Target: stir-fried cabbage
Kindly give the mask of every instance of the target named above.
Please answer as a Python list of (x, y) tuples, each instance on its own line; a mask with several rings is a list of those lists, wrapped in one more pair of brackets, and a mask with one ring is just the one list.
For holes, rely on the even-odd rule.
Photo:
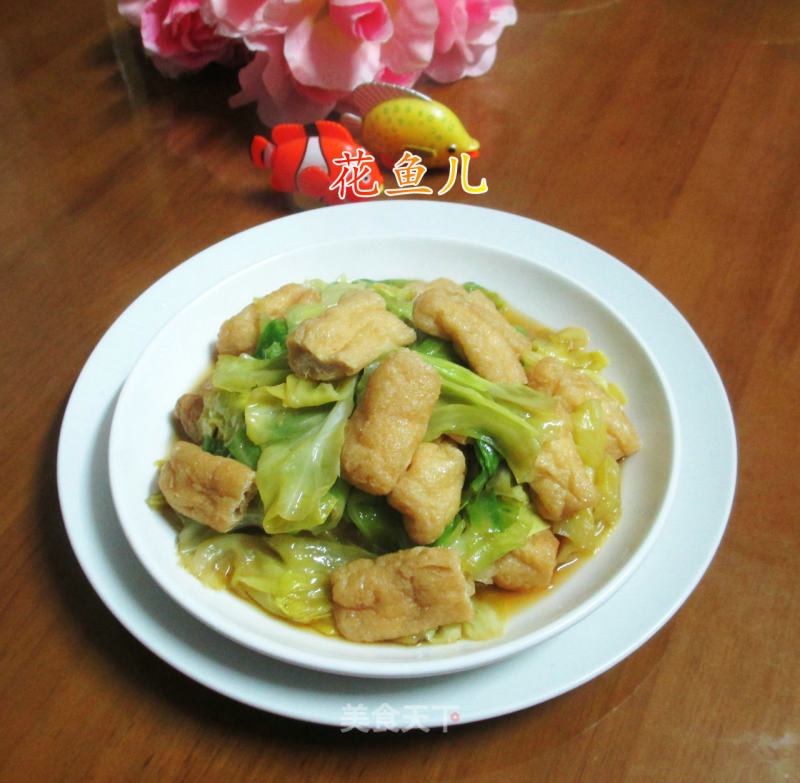
[(337, 566), (358, 558), (371, 556), (369, 552), (353, 545), (307, 535), (271, 535), (240, 532), (220, 534), (191, 520), (187, 520), (178, 537), (178, 551), (181, 564), (191, 573), (206, 584), (217, 589), (227, 588), (272, 613), (299, 623), (310, 623), (326, 618), (331, 613), (329, 574)]
[(433, 439), (444, 434), (462, 436), (490, 442), (505, 458), (517, 481), (521, 483), (531, 481), (535, 475), (534, 463), (543, 441), (552, 436), (561, 426), (553, 399), (526, 386), (494, 383), (455, 363), (429, 354), (423, 354), (423, 358), (435, 368), (442, 378), (442, 393), (430, 419), (426, 438)]
[(514, 549), (523, 545), (531, 535), (549, 527), (533, 510), (525, 489), (514, 481), (508, 469), (499, 465), (491, 476), (483, 483), (481, 474), (465, 492), (467, 499), (459, 513), (435, 543), (459, 551), (464, 571), (477, 579), (498, 559)]
[[(256, 470), (256, 483), (265, 510), (263, 526), (267, 534), (313, 529), (325, 523), (338, 504), (331, 499), (330, 492), (339, 475), (339, 457), (344, 440), (345, 424), (353, 409), (354, 380), (349, 384), (350, 394), (330, 407), (307, 409), (281, 408), (280, 424), (272, 429), (265, 427), (260, 431), (262, 451)], [(290, 425), (292, 437), (283, 437), (287, 422), (293, 419)], [(276, 409), (275, 405), (267, 404), (267, 410)]]
[[(383, 498), (349, 486), (340, 477), (340, 455), (347, 423), (377, 361), (356, 375), (334, 382), (316, 382), (294, 376), (288, 364), (287, 337), (305, 319), (319, 315), (349, 293), (368, 288), (383, 296), (387, 309), (413, 327), (412, 310), (418, 284), (407, 281), (340, 280), (332, 283), (308, 282), (320, 295), (319, 301), (296, 305), (284, 317), (263, 322), (254, 355), (219, 355), (203, 392), (203, 412), (198, 422), (204, 450), (243, 462), (255, 471), (258, 492), (238, 529), (222, 534), (184, 517), (178, 539), (179, 562), (207, 586), (229, 590), (277, 616), (331, 630), (330, 574), (336, 567), (358, 558), (370, 558), (414, 546), (405, 529), (402, 515)], [(490, 581), (494, 563), (538, 532), (549, 529), (562, 538), (559, 563), (592, 551), (620, 516), (620, 465), (606, 454), (606, 427), (602, 406), (594, 399), (577, 406), (570, 415), (572, 439), (598, 491), (599, 502), (552, 526), (537, 514), (527, 486), (537, 475), (536, 461), (543, 443), (563, 431), (563, 414), (552, 397), (523, 385), (492, 383), (468, 369), (451, 342), (419, 332), (412, 348), (441, 376), (441, 392), (429, 421), (425, 440), (450, 437), (462, 444), (468, 468), (458, 512), (434, 544), (457, 551), (465, 574), (479, 582)], [(531, 332), (531, 349), (521, 360), (528, 366), (548, 355), (583, 371), (622, 401), (623, 395), (601, 376), (607, 361), (601, 352), (589, 349), (585, 331), (575, 328), (553, 331), (536, 326)], [(400, 642), (448, 643), (457, 639), (487, 639), (502, 633), (502, 620), (495, 607), (478, 592), (473, 600), (476, 614), (470, 622), (439, 627)], [(504, 312), (506, 303), (495, 293), (481, 289)], [(467, 291), (481, 287), (466, 283)]]
[(357, 489), (352, 489), (346, 507), (346, 517), (356, 530), (358, 540), (372, 552), (379, 555), (414, 546), (404, 528), (401, 514), (389, 505), (384, 497), (372, 495)]

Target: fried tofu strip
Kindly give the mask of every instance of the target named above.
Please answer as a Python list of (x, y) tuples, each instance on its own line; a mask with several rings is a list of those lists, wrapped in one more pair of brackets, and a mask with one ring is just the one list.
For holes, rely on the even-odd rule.
[(334, 623), (339, 633), (347, 639), (358, 642), (372, 642), (395, 639), (423, 632), (447, 624), (469, 621), (474, 616), (470, 598), (474, 591), (474, 584), (463, 575), (458, 554), (454, 550), (438, 547), (416, 547), (381, 556), (375, 559), (358, 559), (336, 568), (331, 576)]
[[(449, 335), (440, 325), (437, 320), (437, 311), (434, 307), (419, 305), (413, 315), (413, 319), (416, 327), (426, 333), (441, 339), (449, 339)], [(438, 290), (452, 297), (465, 299), (467, 293), (463, 286), (448, 278), (438, 278), (430, 282), (422, 284), (416, 294), (414, 305), (421, 294), (433, 290)]]
[(495, 564), (494, 584), (503, 589), (511, 591), (529, 591), (547, 587), (551, 582), (555, 569), (559, 543), (555, 535), (549, 530), (543, 530), (532, 535), (524, 545), (510, 552), (498, 560)]
[(598, 502), (599, 496), (588, 471), (583, 463), (573, 440), (565, 428), (565, 432), (561, 436), (550, 439), (543, 444), (534, 464), (536, 476), (530, 483), (530, 488), (534, 491), (537, 509), (543, 518), (555, 522), (560, 521), (585, 508), (591, 508)]
[[(500, 332), (519, 357), (531, 348), (531, 338), (526, 336), (511, 324), (503, 315), (488, 296), (478, 289), (467, 292), (464, 287), (448, 278), (439, 278), (422, 287), (418, 293), (431, 289), (439, 289), (452, 296), (462, 299), (492, 327)], [(448, 336), (435, 321), (434, 313), (425, 311), (422, 307), (419, 313), (419, 321), (416, 325), (423, 331), (441, 338), (448, 338)]]
[(251, 499), (257, 490), (254, 471), (236, 460), (209, 454), (196, 445), (185, 441), (179, 441), (174, 444), (169, 457), (159, 470), (158, 485), (167, 502), (175, 511), (222, 533), (230, 531), (240, 522)]
[(442, 533), (458, 512), (466, 469), (464, 453), (454, 444), (443, 439), (442, 441), (420, 443), (410, 464), (388, 496), (389, 504), (402, 513), (405, 529), (413, 542), (421, 545), (433, 543)]
[(202, 440), (199, 421), (204, 408), (204, 399), (202, 393), (190, 392), (181, 396), (176, 403), (174, 411), (175, 417), (184, 433), (191, 442), (200, 443)]
[(345, 429), (345, 437), (340, 459), (342, 478), (358, 488), (375, 495), (386, 495), (393, 489), (411, 461), (426, 432), (430, 416), (439, 394), (441, 383), (439, 374), (417, 354), (407, 349), (399, 349), (383, 360), (371, 374), (365, 391)]
[(469, 304), (475, 311), (480, 312), (481, 316), (495, 329), (500, 332), (508, 343), (519, 357), (531, 348), (531, 339), (523, 334), (508, 321), (489, 298), (480, 290), (476, 289), (469, 292), (466, 297)]
[(605, 419), (608, 437), (606, 450), (608, 454), (617, 460), (635, 453), (641, 446), (640, 438), (633, 425), (620, 404), (608, 394), (589, 377), (554, 358), (546, 357), (527, 371), (528, 385), (536, 389), (562, 400), (570, 411), (582, 403), (590, 399), (597, 399), (602, 407)]
[(287, 343), (290, 367), (297, 376), (322, 381), (331, 381), (357, 373), (373, 361), (392, 350), (412, 343), (416, 336), (415, 331), (386, 309), (384, 299), (376, 292), (363, 290), (349, 295), (319, 316), (305, 320), (290, 334)]
[[(505, 328), (499, 327), (495, 316), (505, 320), (488, 298), (485, 303), (476, 298), (471, 299), (443, 285), (434, 285), (421, 292), (414, 298), (413, 317), (415, 326), (431, 335), (450, 339), (459, 353), (464, 357), (475, 372), (490, 381), (501, 383), (526, 383), (526, 376), (520, 360), (521, 352), (516, 344), (512, 344)], [(487, 303), (494, 310), (494, 316), (488, 316)], [(512, 331), (516, 332), (510, 324), (506, 324)]]
[(256, 299), (237, 314), (223, 323), (218, 333), (217, 350), (219, 354), (230, 354), (253, 353), (257, 346), (262, 322), (284, 317), (291, 308), (298, 304), (318, 301), (320, 297), (318, 292), (309, 286), (295, 283), (290, 283), (263, 297)]

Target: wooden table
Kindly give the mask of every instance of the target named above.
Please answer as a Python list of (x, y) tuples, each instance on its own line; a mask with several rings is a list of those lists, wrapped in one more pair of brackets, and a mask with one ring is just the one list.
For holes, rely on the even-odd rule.
[(93, 347), (127, 305), (156, 280), (192, 254), (230, 234), (288, 213), (247, 158), (249, 139), (259, 125), (251, 106), (231, 111), (225, 101), (237, 89), (233, 73), (216, 68), (176, 82), (160, 76), (143, 55), (134, 30), (118, 17), (113, 3), (5, 2), (0, 43), (0, 252), (2, 260), (2, 597), (0, 777), (3, 781), (465, 781), (525, 781), (774, 783), (800, 780), (800, 630), (797, 395), (800, 375), (800, 4), (782, 0), (519, 0), (519, 22), (502, 36), (496, 65), (485, 77), (425, 89), (457, 110), (484, 148), (472, 171), (487, 177), (489, 192), (476, 197), (456, 188), (441, 198), (504, 210), (557, 226), (605, 249), (648, 279), (684, 314), (715, 359), (736, 416), (740, 460), (736, 501), (727, 531), (708, 573), (678, 613), (654, 637), (609, 671), (560, 697), (503, 717), (442, 730), (366, 733), (293, 721), (241, 705), (192, 681), (148, 651), (105, 607), (84, 576), (69, 545), (59, 507), (55, 470), (59, 427), (71, 387)]

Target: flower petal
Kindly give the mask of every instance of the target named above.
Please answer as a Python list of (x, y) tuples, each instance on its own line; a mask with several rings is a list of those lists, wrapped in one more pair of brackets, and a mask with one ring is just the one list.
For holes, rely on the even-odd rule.
[(233, 108), (256, 102), (259, 119), (268, 127), (287, 122), (312, 122), (328, 115), (344, 93), (302, 87), (292, 78), (283, 55), (283, 35), (264, 36), (260, 41), (263, 51), (259, 51), (250, 63), (239, 71), (241, 91), (230, 99), (229, 103)]
[(337, 26), (355, 40), (363, 40), (373, 42), (385, 42), (391, 38), (394, 31), (392, 21), (385, 5), (381, 0), (373, 0), (366, 2), (362, 0), (329, 0), (329, 11), (330, 17)]
[(434, 0), (396, 0), (391, 7), (394, 29), (394, 34), (390, 40), (383, 44), (380, 55), (383, 66), (398, 75), (405, 75), (420, 71), (427, 66), (433, 55), (434, 38), (439, 20), (438, 12)]
[(330, 90), (350, 91), (363, 82), (372, 80), (380, 69), (380, 45), (364, 41), (355, 41), (342, 31), (329, 16), (316, 20), (307, 18), (286, 33), (284, 44), (284, 56), (294, 78), (302, 84)]

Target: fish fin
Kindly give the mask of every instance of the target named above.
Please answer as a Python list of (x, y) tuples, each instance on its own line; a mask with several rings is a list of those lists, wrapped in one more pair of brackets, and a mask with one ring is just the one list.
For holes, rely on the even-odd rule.
[(289, 142), (294, 140), (306, 138), (308, 134), (305, 128), (302, 124), (282, 124), (272, 128), (271, 136), (273, 143), (277, 145)]
[(382, 82), (368, 82), (356, 87), (346, 100), (355, 107), (359, 115), (363, 117), (374, 107), (386, 101), (399, 98), (416, 98), (428, 101), (433, 99), (411, 88)]
[(309, 166), (301, 171), (297, 176), (297, 183), (299, 191), (307, 196), (319, 199), (326, 195), (329, 189), (330, 179), (328, 174), (321, 168), (317, 166)]
[(259, 135), (255, 135), (252, 140), (250, 148), (250, 152), (253, 163), (260, 168), (268, 168), (274, 146), (264, 137)]
[(339, 140), (346, 144), (354, 144), (355, 142), (348, 129), (341, 123), (328, 120), (322, 120), (315, 123), (320, 137)]

